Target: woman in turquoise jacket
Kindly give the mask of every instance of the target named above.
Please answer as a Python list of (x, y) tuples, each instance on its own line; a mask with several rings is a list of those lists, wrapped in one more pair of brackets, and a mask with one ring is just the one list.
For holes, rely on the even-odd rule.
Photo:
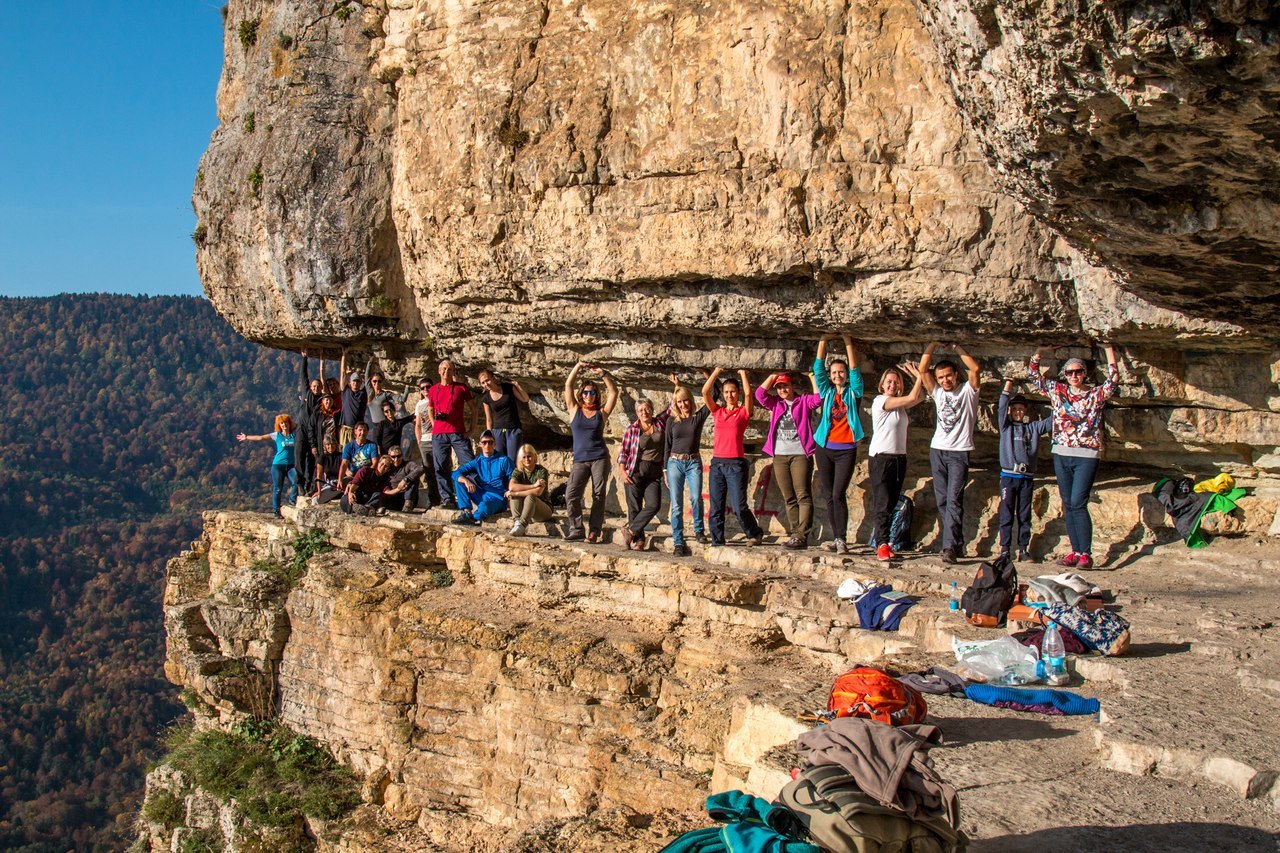
[(858, 402), (863, 393), (863, 383), (852, 341), (848, 335), (841, 336), (845, 345), (845, 357), (836, 356), (828, 363), (826, 359), (827, 343), (838, 336), (829, 333), (820, 340), (813, 368), (815, 384), (822, 401), (821, 416), (814, 433), (819, 493), (826, 499), (830, 533), (836, 554), (848, 554), (846, 535), (848, 523), (847, 491), (851, 482), (856, 460), (857, 443), (864, 437), (858, 413)]

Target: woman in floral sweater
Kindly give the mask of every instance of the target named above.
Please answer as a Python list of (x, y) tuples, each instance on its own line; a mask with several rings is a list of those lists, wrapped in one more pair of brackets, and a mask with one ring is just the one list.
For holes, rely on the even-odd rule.
[(1048, 395), (1052, 406), (1052, 452), (1068, 535), (1072, 552), (1057, 561), (1059, 565), (1087, 569), (1092, 567), (1092, 525), (1088, 504), (1102, 448), (1102, 417), (1105, 404), (1118, 390), (1118, 369), (1114, 347), (1104, 343), (1103, 348), (1108, 362), (1107, 379), (1097, 387), (1086, 385), (1087, 367), (1082, 359), (1070, 358), (1063, 365), (1062, 372), (1065, 382), (1042, 376), (1040, 370), (1042, 351), (1058, 347), (1040, 347), (1029, 362), (1029, 376), (1033, 385)]

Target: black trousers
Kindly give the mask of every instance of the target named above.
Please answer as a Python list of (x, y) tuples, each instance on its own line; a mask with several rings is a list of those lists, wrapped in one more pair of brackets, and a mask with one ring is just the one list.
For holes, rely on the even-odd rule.
[(298, 487), (301, 494), (308, 495), (314, 491), (315, 483), (315, 472), (317, 461), (317, 443), (313, 436), (300, 432), (296, 438), (295, 447), (295, 469), (297, 473)]
[(1007, 552), (1013, 539), (1013, 526), (1016, 518), (1018, 528), (1018, 550), (1028, 550), (1031, 531), (1031, 505), (1034, 483), (1033, 478), (1020, 478), (1001, 476), (1000, 482), (999, 533), (1000, 549)]
[(827, 503), (830, 534), (833, 539), (845, 539), (848, 525), (848, 506), (847, 493), (851, 482), (856, 461), (857, 446), (847, 449), (828, 449), (820, 446), (816, 450), (815, 457), (817, 464), (819, 487)]
[(878, 545), (890, 543), (890, 530), (892, 513), (901, 494), (906, 472), (906, 456), (902, 454), (881, 454), (869, 457), (868, 467), (870, 484), (874, 542)]
[(628, 526), (634, 535), (641, 536), (649, 522), (654, 518), (661, 508), (662, 480), (662, 465), (660, 461), (648, 462), (640, 461), (636, 465), (631, 477), (633, 482), (624, 486), (628, 515)]

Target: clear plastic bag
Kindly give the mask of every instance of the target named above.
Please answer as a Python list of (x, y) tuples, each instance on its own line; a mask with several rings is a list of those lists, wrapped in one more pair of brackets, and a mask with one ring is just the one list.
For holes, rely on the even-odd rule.
[(1038, 650), (1032, 646), (1027, 646), (1006, 635), (994, 640), (976, 641), (961, 641), (953, 638), (953, 648), (957, 661), (959, 674), (969, 680), (1008, 685), (1022, 685), (1036, 683), (1042, 680), (1037, 674)]

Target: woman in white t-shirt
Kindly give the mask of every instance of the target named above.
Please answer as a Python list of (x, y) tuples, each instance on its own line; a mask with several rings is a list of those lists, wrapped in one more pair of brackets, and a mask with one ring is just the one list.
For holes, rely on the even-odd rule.
[[(906, 472), (906, 441), (908, 422), (908, 410), (926, 400), (921, 373), (915, 364), (907, 363), (884, 371), (878, 383), (879, 393), (871, 403), (872, 433), (868, 456), (874, 540), (877, 544), (877, 558), (885, 562), (896, 556), (890, 544), (890, 518), (901, 494)], [(915, 380), (909, 393), (904, 394), (905, 383), (903, 370)]]

